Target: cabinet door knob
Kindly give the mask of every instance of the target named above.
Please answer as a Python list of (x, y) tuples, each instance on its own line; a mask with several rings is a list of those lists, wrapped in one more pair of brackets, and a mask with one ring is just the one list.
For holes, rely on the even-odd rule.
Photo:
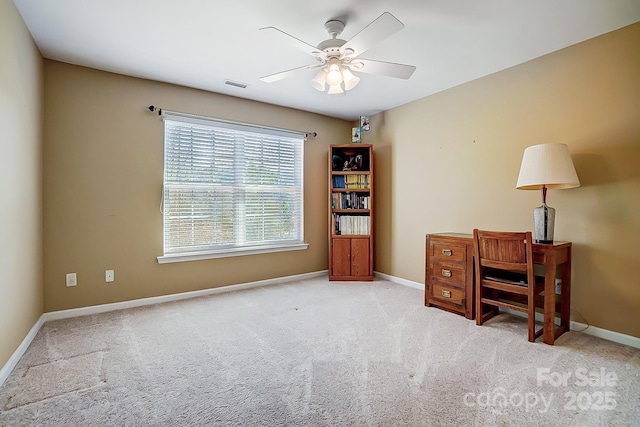
[(452, 250), (450, 249), (442, 249), (442, 254), (446, 256), (451, 256), (452, 254)]
[(441, 290), (441, 293), (443, 297), (447, 298), (451, 298), (451, 292), (447, 290)]
[(441, 271), (442, 276), (445, 277), (449, 278), (453, 275), (452, 274), (451, 270), (443, 269)]

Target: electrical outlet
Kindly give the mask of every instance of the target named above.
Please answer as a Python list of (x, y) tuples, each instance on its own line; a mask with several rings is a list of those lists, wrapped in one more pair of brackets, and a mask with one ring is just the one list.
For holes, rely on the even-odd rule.
[(105, 275), (105, 282), (113, 282), (114, 280), (114, 270), (106, 270)]
[(555, 282), (555, 293), (557, 294), (561, 294), (562, 284), (562, 283), (561, 279), (556, 279)]
[(73, 287), (77, 286), (77, 277), (76, 273), (67, 273), (66, 276), (66, 286), (69, 287)]

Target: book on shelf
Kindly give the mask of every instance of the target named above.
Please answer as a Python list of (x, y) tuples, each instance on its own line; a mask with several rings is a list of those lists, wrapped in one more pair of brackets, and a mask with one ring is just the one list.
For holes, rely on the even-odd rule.
[(365, 189), (369, 187), (369, 175), (347, 175), (345, 178), (345, 188), (350, 189)]
[(365, 215), (347, 215), (333, 214), (332, 219), (332, 228), (336, 235), (370, 235), (370, 217)]
[(369, 207), (370, 195), (353, 192), (347, 192), (343, 193), (332, 193), (332, 209), (370, 209)]
[(332, 178), (332, 185), (334, 189), (368, 189), (370, 184), (370, 180), (369, 175), (334, 175)]
[(332, 184), (333, 188), (340, 189), (345, 188), (345, 176), (343, 175), (334, 175), (332, 178)]

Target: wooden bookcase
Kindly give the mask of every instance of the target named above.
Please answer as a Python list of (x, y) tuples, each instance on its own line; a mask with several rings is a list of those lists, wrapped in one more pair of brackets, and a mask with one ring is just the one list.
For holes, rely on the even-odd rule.
[(331, 145), (329, 158), (329, 280), (342, 281), (373, 281), (373, 234), (374, 226), (373, 203), (374, 188), (373, 171), (373, 147), (369, 144)]

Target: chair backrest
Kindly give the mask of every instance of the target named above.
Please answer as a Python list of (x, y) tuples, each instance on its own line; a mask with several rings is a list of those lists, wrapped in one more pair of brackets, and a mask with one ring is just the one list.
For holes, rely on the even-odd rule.
[(474, 240), (477, 267), (487, 267), (496, 269), (528, 273), (529, 271), (533, 272), (532, 247), (532, 236), (531, 232), (512, 232), (490, 231), (474, 229)]

